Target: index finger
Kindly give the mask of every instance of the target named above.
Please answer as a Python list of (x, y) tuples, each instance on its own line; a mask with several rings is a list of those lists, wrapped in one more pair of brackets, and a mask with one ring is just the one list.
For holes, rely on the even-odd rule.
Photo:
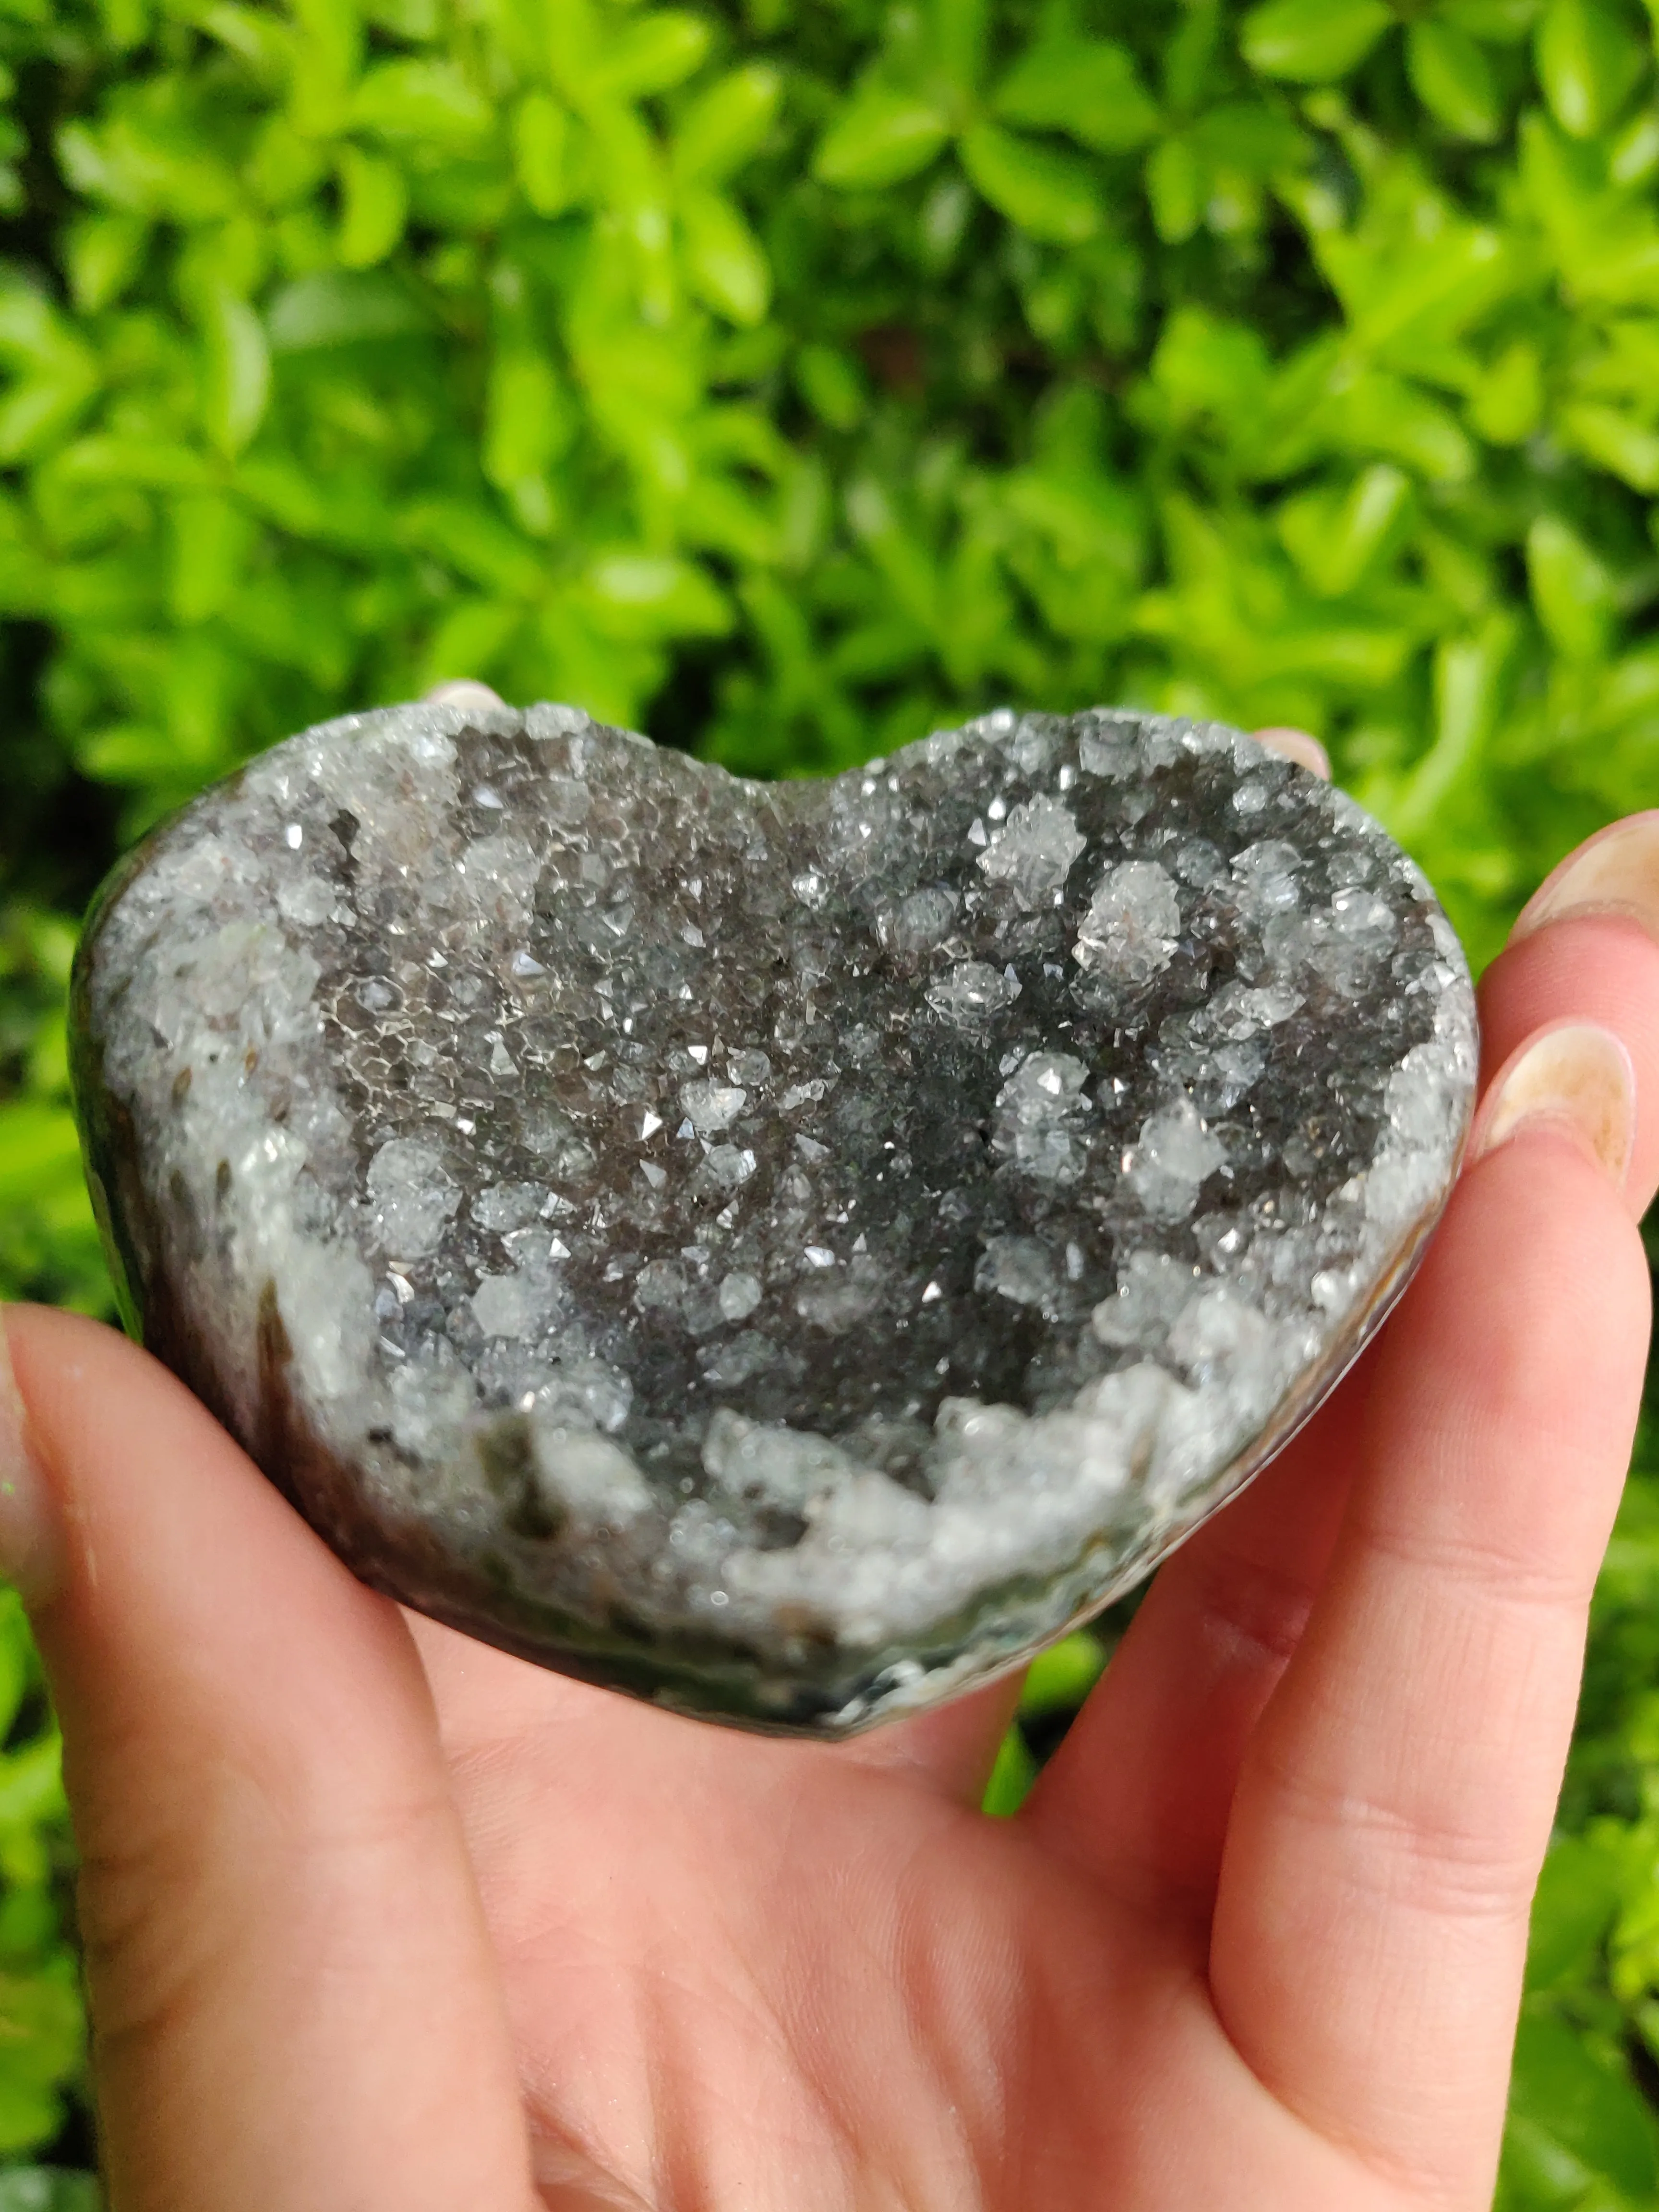
[[(37, 1524), (57, 1535), (33, 1546), (33, 1613), (64, 1734), (66, 1774), (82, 1865), (81, 1892), (104, 2161), (117, 2203), (185, 2212), (234, 2203), (251, 2212), (344, 2203), (410, 2208), (530, 2203), (528, 2141), (501, 1992), (419, 1667), (393, 1607), (356, 1583), (182, 1384), (111, 1329), (70, 1315), (13, 1307), (0, 1324), (0, 1465), (14, 1513), (0, 1535), (15, 1536), (24, 1490), (38, 1491)], [(26, 1462), (6, 1356), (8, 1340), (32, 1440)]]

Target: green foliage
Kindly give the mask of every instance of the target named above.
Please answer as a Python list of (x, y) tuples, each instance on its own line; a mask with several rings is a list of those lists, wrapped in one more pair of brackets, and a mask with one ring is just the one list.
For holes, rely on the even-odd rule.
[[(61, 1918), (68, 1855), (64, 1832), (58, 1741), (48, 1715), (27, 1625), (15, 1593), (0, 1587), (0, 2161), (52, 2142), (64, 2122), (66, 2097), (79, 2083), (83, 2061), (84, 2025), (75, 1955)], [(0, 2212), (30, 2204), (28, 2195), (6, 2194), (6, 2178), (0, 2175)], [(53, 2212), (50, 2194), (39, 2197), (45, 2212)]]
[(1659, 2200), (1659, 2128), (1653, 2106), (1659, 2075), (1659, 1390), (1650, 1390), (1649, 1417), (1596, 1597), (1580, 1721), (1556, 1832), (1535, 1905), (1498, 2212), (1644, 2212)]
[[(1633, 0), (839, 0), (806, 10), (757, 0), (12, 0), (0, 8), (0, 1286), (98, 1309), (107, 1297), (73, 1158), (58, 1006), (75, 912), (118, 842), (256, 749), (316, 717), (471, 674), (516, 697), (567, 697), (754, 773), (842, 766), (1006, 697), (1060, 708), (1109, 699), (1317, 730), (1345, 781), (1423, 858), (1480, 960), (1543, 870), (1599, 821), (1658, 797), (1659, 222), (1651, 15)], [(1620, 2027), (1553, 1983), (1530, 1996), (1510, 2191), (1515, 2204), (1628, 2202), (1646, 2153), (1602, 2114), (1641, 2004), (1607, 1981)], [(1627, 1794), (1572, 1816), (1572, 1837), (1640, 1834), (1659, 1747), (1593, 1694), (1575, 1775), (1607, 1756)], [(1601, 1644), (1644, 1693), (1658, 1657), (1616, 1604)], [(1618, 1929), (1653, 1888), (1651, 1865), (1620, 1841)], [(1568, 1978), (1628, 1958), (1602, 1930)]]
[(93, 2178), (82, 2172), (30, 2166), (0, 2171), (0, 2212), (100, 2212), (102, 2197)]
[(1018, 1810), (1036, 1778), (1045, 1738), (1054, 1735), (1056, 1723), (1062, 1728), (1086, 1697), (1105, 1664), (1106, 1648), (1098, 1634), (1085, 1631), (1073, 1633), (1038, 1656), (1029, 1670), (1022, 1689), (1017, 1719), (1004, 1738), (982, 1801), (982, 1810), (994, 1817), (1008, 1817)]

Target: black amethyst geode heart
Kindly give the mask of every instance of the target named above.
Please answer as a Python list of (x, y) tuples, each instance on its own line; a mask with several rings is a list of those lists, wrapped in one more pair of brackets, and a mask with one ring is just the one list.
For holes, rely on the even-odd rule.
[(1472, 1104), (1476, 1032), (1465, 963), (1419, 872), (1346, 797), (1228, 728), (1124, 714), (994, 715), (830, 781), (755, 785), (557, 708), (413, 706), (339, 720), (282, 744), (162, 828), (117, 874), (85, 935), (75, 983), (76, 1079), (92, 1186), (131, 1319), (364, 1580), (528, 1658), (687, 1711), (830, 1736), (944, 1698), (1012, 1663), (1138, 1578), (1261, 1465), (1351, 1359), (1415, 1259), (1453, 1176)]

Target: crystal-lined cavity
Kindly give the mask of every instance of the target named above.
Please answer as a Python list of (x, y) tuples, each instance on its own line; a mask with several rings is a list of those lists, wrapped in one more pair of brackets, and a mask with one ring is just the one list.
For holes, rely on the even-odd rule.
[(270, 752), (155, 836), (108, 891), (83, 946), (76, 983), (76, 1079), (94, 1184), (132, 1311), (147, 1334), (362, 1575), (417, 1606), (526, 1655), (692, 1711), (833, 1735), (936, 1699), (1012, 1662), (1140, 1575), (1255, 1468), (1350, 1358), (1414, 1257), (1453, 1175), (1473, 1096), (1475, 1028), (1462, 956), (1418, 870), (1346, 797), (1228, 729), (1121, 714), (993, 716), (828, 782), (757, 787), (557, 708), (408, 707), (329, 723)]

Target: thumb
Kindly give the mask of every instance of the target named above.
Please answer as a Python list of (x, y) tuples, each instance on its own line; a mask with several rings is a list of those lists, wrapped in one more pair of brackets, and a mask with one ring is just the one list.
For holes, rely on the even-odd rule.
[(462, 2204), (530, 2205), (526, 2136), (499, 1989), (419, 1662), (396, 1607), (361, 1587), (326, 1551), (196, 1401), (155, 1361), (108, 1329), (75, 1316), (20, 1307), (0, 1330), (0, 1562), (22, 1579), (64, 1735), (66, 1780), (82, 1861), (81, 1903), (102, 2140), (114, 2212), (452, 2212)]

